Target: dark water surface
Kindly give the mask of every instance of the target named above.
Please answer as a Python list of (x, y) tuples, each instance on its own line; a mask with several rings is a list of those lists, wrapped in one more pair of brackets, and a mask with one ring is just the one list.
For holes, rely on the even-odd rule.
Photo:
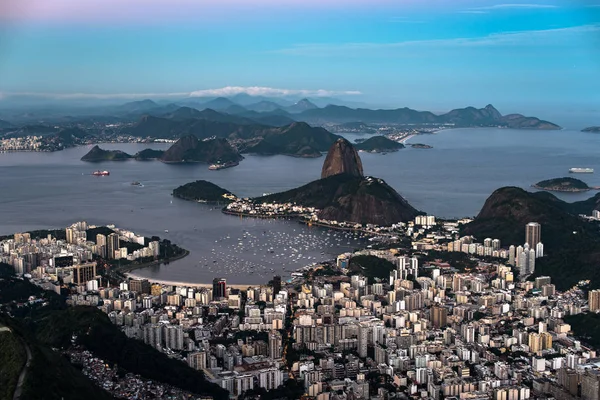
[[(179, 165), (132, 161), (91, 164), (79, 160), (90, 148), (81, 147), (54, 153), (18, 153), (0, 154), (0, 234), (46, 228), (61, 228), (81, 219), (97, 224), (112, 223), (145, 235), (157, 235), (167, 238), (192, 251), (189, 257), (166, 266), (136, 271), (137, 275), (172, 281), (207, 282), (216, 276), (224, 276), (232, 283), (261, 283), (276, 273), (288, 274), (291, 270), (357, 247), (365, 242), (336, 232), (302, 226), (295, 222), (246, 219), (223, 215), (217, 208), (172, 198), (171, 191), (177, 186), (198, 179), (209, 180), (241, 196), (253, 196), (294, 188), (318, 178), (324, 159), (301, 159), (283, 156), (247, 156), (238, 167), (211, 172), (202, 164)], [(457, 129), (413, 138), (408, 142), (430, 144), (435, 148), (427, 150), (409, 148), (387, 155), (360, 153), (366, 174), (383, 178), (417, 208), (442, 217), (474, 216), (494, 189), (510, 185), (526, 188), (543, 179), (567, 176), (570, 167), (592, 167), (597, 173), (576, 176), (592, 186), (600, 186), (600, 134), (571, 131), (522, 131), (499, 129)], [(165, 148), (169, 145), (106, 144), (100, 147), (133, 153), (147, 147)], [(560, 194), (567, 201), (583, 200), (594, 193)], [(94, 177), (89, 174), (96, 169), (109, 169), (110, 177)], [(132, 186), (131, 181), (140, 181), (144, 187)], [(361, 135), (346, 135), (351, 141)]]

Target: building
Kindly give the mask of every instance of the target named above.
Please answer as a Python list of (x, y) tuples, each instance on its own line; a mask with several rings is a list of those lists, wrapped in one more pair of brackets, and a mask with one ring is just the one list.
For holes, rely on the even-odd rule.
[(536, 222), (531, 222), (526, 225), (526, 229), (525, 236), (526, 237), (525, 241), (531, 249), (536, 249), (537, 244), (541, 242), (541, 225)]
[(226, 298), (227, 297), (226, 286), (226, 279), (222, 278), (214, 278), (213, 281), (213, 299), (217, 300)]
[(78, 264), (73, 266), (73, 282), (78, 285), (85, 285), (89, 281), (94, 279), (97, 276), (96, 265), (95, 261), (90, 263)]
[(584, 400), (600, 400), (600, 371), (594, 370), (587, 370), (581, 377), (581, 398)]
[(589, 291), (588, 295), (589, 311), (591, 312), (595, 312), (599, 310), (600, 310), (600, 289), (596, 289), (594, 290)]
[(188, 365), (192, 368), (198, 370), (205, 369), (207, 365), (207, 356), (206, 352), (202, 351), (198, 351), (200, 352), (195, 352), (188, 354), (187, 359)]
[(107, 236), (107, 258), (112, 259), (116, 258), (115, 257), (115, 252), (120, 249), (119, 248), (119, 237), (116, 233), (112, 233)]
[(269, 369), (259, 370), (259, 386), (267, 390), (272, 390), (277, 388), (283, 384), (283, 377), (284, 371), (282, 371), (277, 368), (267, 368)]
[(140, 280), (142, 279), (133, 279), (129, 281), (129, 289), (137, 293), (144, 294), (150, 294), (150, 282), (146, 279)]
[(447, 311), (445, 307), (439, 306), (433, 306), (430, 311), (430, 317), (432, 324), (434, 328), (439, 329), (447, 325)]
[(273, 294), (276, 295), (281, 291), (282, 284), (281, 277), (282, 276), (276, 275), (278, 276), (274, 276), (273, 281)]
[(275, 360), (282, 358), (282, 336), (278, 331), (274, 331), (269, 334), (269, 357)]

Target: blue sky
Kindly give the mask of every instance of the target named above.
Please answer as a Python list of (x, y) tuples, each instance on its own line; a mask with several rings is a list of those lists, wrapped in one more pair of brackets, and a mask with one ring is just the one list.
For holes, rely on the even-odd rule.
[(330, 95), (379, 105), (439, 110), (468, 105), (483, 106), (489, 102), (507, 112), (534, 110), (546, 107), (586, 107), (591, 111), (600, 109), (600, 0), (501, 2), (482, 1), (294, 0), (281, 1), (201, 0), (5, 0), (0, 11), (0, 96), (25, 93), (52, 98), (79, 98), (110, 97), (129, 98), (167, 96), (179, 97), (194, 92), (198, 94), (225, 94), (251, 90), (255, 93), (274, 94)]

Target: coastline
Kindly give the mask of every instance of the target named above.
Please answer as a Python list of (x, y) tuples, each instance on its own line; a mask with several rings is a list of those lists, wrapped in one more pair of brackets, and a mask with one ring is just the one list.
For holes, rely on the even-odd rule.
[(568, 190), (556, 188), (547, 188), (540, 186), (534, 184), (530, 186), (538, 190), (551, 192), (570, 193), (581, 193), (600, 190), (600, 187), (591, 187), (591, 186), (585, 189), (572, 189)]
[[(157, 283), (157, 284), (178, 286), (197, 287), (201, 287), (212, 288), (212, 283), (202, 283), (186, 282), (174, 281), (158, 279), (154, 279), (130, 273), (126, 273), (125, 275), (127, 278), (138, 279), (146, 279), (152, 283)], [(233, 284), (227, 283), (227, 286), (231, 287), (236, 289), (245, 290), (251, 287), (266, 286), (266, 284)]]

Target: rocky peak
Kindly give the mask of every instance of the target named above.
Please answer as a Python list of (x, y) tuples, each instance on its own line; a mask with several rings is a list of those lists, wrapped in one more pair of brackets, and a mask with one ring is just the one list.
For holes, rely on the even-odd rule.
[(334, 175), (343, 174), (347, 174), (352, 176), (363, 177), (363, 168), (361, 160), (357, 152), (348, 140), (340, 138), (333, 144), (329, 150), (323, 165), (321, 177), (323, 179)]

